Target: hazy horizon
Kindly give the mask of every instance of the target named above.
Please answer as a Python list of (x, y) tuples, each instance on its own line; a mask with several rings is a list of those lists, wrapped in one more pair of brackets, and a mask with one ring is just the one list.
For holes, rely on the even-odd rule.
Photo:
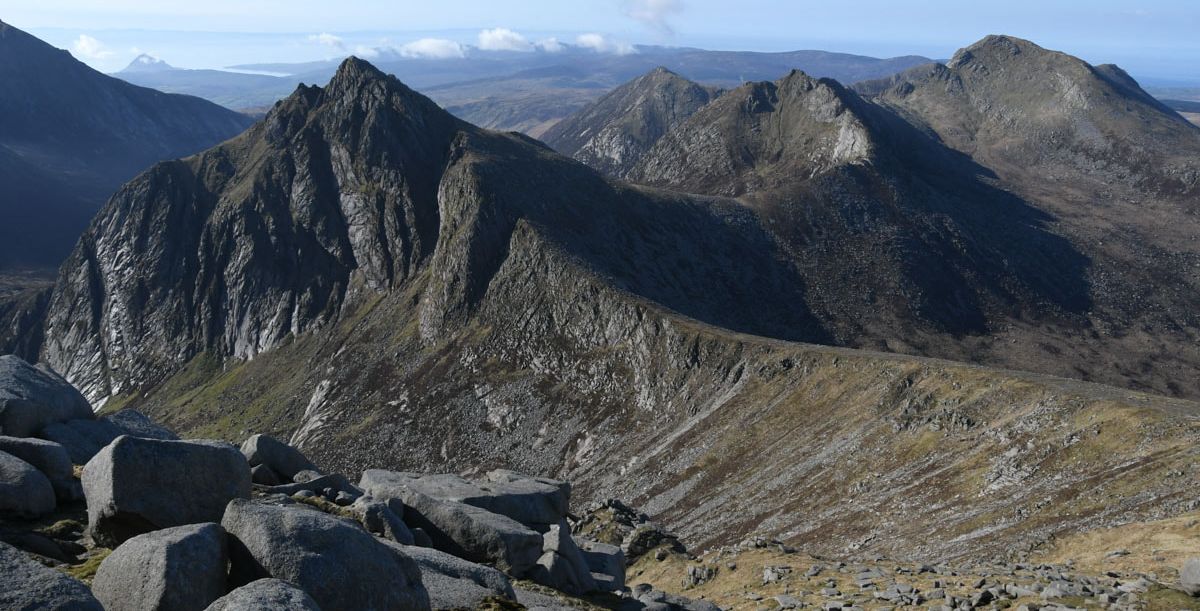
[[(745, 51), (783, 51), (815, 49), (880, 57), (918, 55), (942, 60), (987, 34), (1009, 34), (1076, 55), (1092, 63), (1116, 63), (1149, 84), (1200, 84), (1200, 6), (1182, 1), (1128, 2), (1104, 0), (1080, 7), (1069, 2), (1016, 0), (1004, 8), (968, 7), (942, 0), (911, 7), (871, 0), (850, 6), (797, 2), (783, 8), (759, 0), (747, 0), (735, 6), (704, 0), (585, 0), (567, 5), (540, 0), (512, 3), (459, 0), (430, 5), (362, 0), (329, 6), (307, 0), (287, 4), (273, 0), (248, 6), (228, 0), (212, 0), (196, 7), (179, 2), (149, 3), (125, 0), (94, 7), (84, 0), (54, 0), (31, 6), (6, 8), (0, 18), (74, 54), (77, 58), (104, 72), (117, 72), (142, 52), (183, 68), (220, 68), (247, 63), (296, 63), (370, 53), (370, 49), (415, 49), (418, 53), (455, 54), (467, 47), (529, 51), (546, 45), (586, 43), (600, 52), (628, 52), (632, 45), (657, 45)], [(772, 19), (762, 20), (764, 12), (774, 12)]]

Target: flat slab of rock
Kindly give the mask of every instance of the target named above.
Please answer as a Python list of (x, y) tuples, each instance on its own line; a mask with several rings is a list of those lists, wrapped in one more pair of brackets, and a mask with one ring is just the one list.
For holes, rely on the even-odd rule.
[(34, 518), (53, 512), (56, 506), (55, 493), (50, 481), (43, 473), (27, 462), (5, 452), (0, 452), (0, 516), (7, 516), (27, 518)]
[(249, 498), (251, 490), (250, 469), (238, 448), (226, 443), (205, 441), (170, 441), (121, 436), (95, 456), (84, 468), (82, 480), (87, 503), (90, 535), (100, 544), (113, 546), (139, 534), (167, 527), (208, 522), (219, 522), (229, 501), (236, 498)]
[[(575, 538), (575, 543), (579, 548), (584, 560), (587, 564), (599, 589), (606, 591), (616, 591), (625, 587), (626, 560), (620, 546), (602, 543), (581, 538)], [(595, 579), (597, 575), (604, 576), (600, 579)]]
[[(354, 524), (312, 509), (295, 505), (278, 505), (239, 499), (229, 502), (222, 523), (231, 538), (231, 580), (235, 583), (271, 576), (292, 583), (310, 595), (322, 609), (328, 611), (341, 609), (380, 610), (413, 610), (429, 608), (428, 595), (421, 583), (419, 570), (415, 562), (392, 549)], [(363, 584), (356, 588), (347, 584)]]
[(91, 419), (95, 417), (91, 406), (81, 393), (65, 380), (45, 367), (32, 365), (13, 355), (0, 356), (0, 435), (19, 437), (31, 437), (48, 424), (76, 419)]
[(267, 465), (275, 474), (288, 481), (292, 481), (297, 473), (308, 470), (316, 470), (315, 466), (297, 449), (272, 437), (260, 434), (256, 434), (247, 439), (241, 446), (241, 450), (252, 467), (260, 465)]
[(134, 537), (123, 543), (101, 562), (93, 581), (92, 592), (108, 611), (202, 611), (226, 592), (226, 568), (228, 557), (225, 532), (218, 524), (206, 523), (162, 529)]
[(228, 594), (218, 599), (208, 606), (204, 611), (321, 611), (316, 602), (304, 591), (289, 583), (278, 579), (263, 578), (235, 589)]
[(388, 478), (392, 485), (402, 485), (414, 491), (439, 500), (452, 501), (474, 506), (512, 519), (527, 525), (548, 525), (557, 523), (567, 515), (569, 500), (569, 485), (560, 481), (525, 476), (504, 470), (489, 472), (484, 481), (474, 482), (452, 474), (420, 474), (395, 472)]
[(104, 611), (101, 605), (85, 584), (58, 571), (39, 564), (17, 549), (4, 543), (0, 543), (0, 609), (63, 611)]
[(516, 596), (507, 576), (493, 568), (467, 561), (449, 554), (432, 549), (385, 542), (390, 547), (412, 559), (420, 569), (423, 583), (428, 591), (433, 609), (475, 609), (485, 599), (492, 597), (501, 597), (516, 601)]
[(513, 519), (469, 504), (436, 498), (418, 491), (417, 487), (410, 485), (415, 479), (411, 474), (378, 470), (365, 471), (359, 486), (375, 498), (400, 500), (406, 506), (405, 523), (423, 529), (429, 535), (435, 548), (473, 562), (490, 563), (514, 575), (521, 576), (533, 568), (542, 553), (542, 535)]

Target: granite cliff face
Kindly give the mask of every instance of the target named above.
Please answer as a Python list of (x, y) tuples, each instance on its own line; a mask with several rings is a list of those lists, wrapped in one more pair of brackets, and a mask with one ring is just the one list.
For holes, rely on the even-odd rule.
[[(656, 167), (664, 189), (616, 182), (525, 137), (473, 128), (364, 62), (349, 59), (326, 88), (301, 88), (245, 135), (198, 156), (157, 166), (122, 188), (92, 225), (61, 272), (49, 308), (43, 359), (109, 408), (133, 404), (182, 432), (235, 439), (252, 430), (287, 437), (325, 465), (470, 472), (501, 466), (573, 479), (581, 499), (631, 498), (697, 545), (732, 542), (753, 531), (768, 532), (822, 551), (929, 558), (992, 554), (1034, 546), (1063, 531), (1194, 510), (1197, 405), (1113, 388), (914, 357), (809, 345), (794, 341), (874, 346), (1055, 371), (1097, 354), (1100, 373), (1123, 372), (1130, 345), (1082, 333), (1101, 294), (1091, 289), (1089, 259), (1043, 208), (1002, 188), (977, 161), (944, 143), (932, 129), (838, 85), (793, 73), (776, 84), (752, 84), (725, 94), (660, 139), (639, 167)], [(1033, 338), (1082, 350), (1049, 360), (1021, 360)], [(1128, 386), (1158, 387), (1164, 373), (1129, 373)], [(714, 139), (691, 134), (707, 112)]]

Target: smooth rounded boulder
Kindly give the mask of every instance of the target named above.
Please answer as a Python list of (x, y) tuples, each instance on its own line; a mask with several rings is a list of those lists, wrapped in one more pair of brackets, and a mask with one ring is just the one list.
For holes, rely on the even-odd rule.
[(249, 498), (251, 490), (250, 467), (238, 449), (228, 443), (212, 441), (169, 441), (120, 436), (84, 466), (82, 479), (89, 520), (88, 532), (98, 544), (114, 546), (134, 536), (162, 528), (207, 522), (219, 522), (229, 501), (236, 498)]
[(92, 591), (107, 611), (202, 611), (226, 592), (227, 541), (224, 530), (218, 524), (206, 523), (162, 529), (134, 537), (123, 543), (101, 562), (92, 584)]
[(61, 572), (44, 566), (34, 561), (21, 551), (0, 541), (0, 609), (60, 611), (104, 611), (100, 603), (83, 583)]
[(252, 582), (236, 589), (213, 602), (205, 611), (320, 611), (320, 607), (307, 593), (293, 585), (282, 580), (271, 578), (264, 578)]
[(6, 516), (26, 518), (36, 518), (54, 511), (56, 504), (55, 492), (49, 479), (32, 465), (6, 452), (0, 452), (0, 516)]
[(0, 356), (0, 435), (16, 437), (31, 437), (48, 424), (76, 419), (91, 419), (95, 417), (91, 405), (82, 394), (64, 379), (44, 366), (34, 366), (14, 355)]
[(298, 472), (317, 469), (299, 450), (272, 437), (260, 434), (252, 436), (243, 443), (241, 450), (252, 467), (265, 465), (274, 473), (287, 481), (292, 481)]
[(82, 490), (78, 481), (74, 478), (72, 462), (66, 450), (60, 444), (36, 438), (21, 438), (0, 436), (0, 452), (5, 452), (30, 464), (48, 478), (59, 501), (74, 501), (82, 498)]
[(230, 535), (231, 583), (244, 583), (264, 577), (272, 577), (292, 583), (310, 595), (324, 611), (351, 610), (413, 610), (429, 608), (428, 595), (422, 584), (419, 569), (411, 559), (396, 553), (357, 525), (307, 507), (294, 504), (279, 505), (240, 499), (230, 501), (221, 524)]

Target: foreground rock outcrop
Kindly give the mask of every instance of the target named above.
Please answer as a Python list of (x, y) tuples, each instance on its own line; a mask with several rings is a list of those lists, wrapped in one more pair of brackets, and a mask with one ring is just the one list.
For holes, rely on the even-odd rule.
[(161, 529), (134, 537), (123, 543), (102, 561), (92, 583), (92, 591), (108, 611), (202, 611), (227, 592), (228, 546), (224, 530), (217, 524), (207, 523)]

